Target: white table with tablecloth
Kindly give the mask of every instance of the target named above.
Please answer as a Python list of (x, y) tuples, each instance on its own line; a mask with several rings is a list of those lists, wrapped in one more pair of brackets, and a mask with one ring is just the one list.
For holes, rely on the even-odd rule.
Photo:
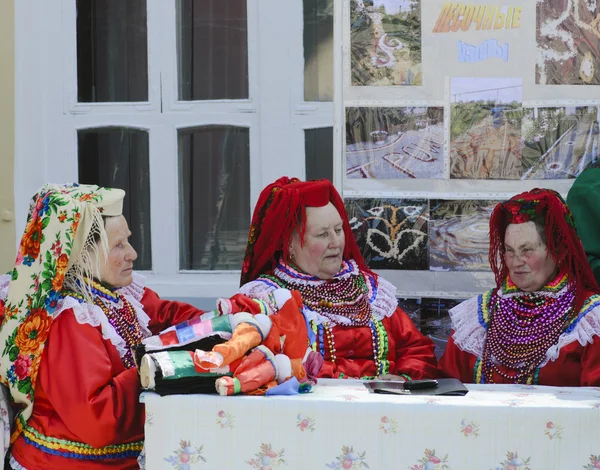
[(302, 469), (443, 470), (567, 470), (600, 468), (600, 388), (568, 388), (516, 385), (468, 385), (469, 393), (461, 397), (386, 395), (369, 393), (361, 382), (352, 380), (321, 380), (312, 393), (292, 396), (263, 397), (202, 395), (176, 395), (163, 397), (146, 392), (141, 397), (146, 405), (146, 466), (147, 470), (242, 469)]

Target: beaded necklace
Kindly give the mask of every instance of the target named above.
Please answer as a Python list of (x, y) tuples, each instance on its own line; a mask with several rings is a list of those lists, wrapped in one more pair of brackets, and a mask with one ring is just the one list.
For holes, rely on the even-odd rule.
[[(121, 358), (124, 365), (128, 370), (136, 366), (131, 349), (135, 346), (141, 343), (144, 336), (138, 319), (135, 310), (129, 301), (115, 289), (111, 290), (94, 281), (85, 279), (94, 295), (94, 304), (101, 308), (110, 323), (118, 334), (124, 341), (127, 347), (127, 352)], [(82, 295), (75, 292), (69, 291), (62, 291), (61, 297), (70, 296), (76, 298), (82, 303), (84, 300)]]
[(279, 261), (273, 275), (261, 275), (262, 278), (268, 279), (281, 287), (300, 291), (304, 305), (327, 320), (319, 323), (311, 320), (311, 328), (315, 332), (316, 340), (312, 346), (314, 351), (318, 350), (323, 358), (335, 363), (337, 359), (334, 333), (333, 328), (337, 325), (342, 325), (348, 327), (369, 327), (371, 331), (375, 375), (386, 375), (389, 371), (388, 350), (388, 337), (382, 322), (374, 317), (370, 301), (369, 288), (364, 276), (353, 261), (344, 261), (341, 270), (332, 279), (324, 280), (309, 275), (298, 270), (294, 267)]
[[(492, 294), (490, 301), (491, 321), (487, 332), (481, 367), (480, 382), (493, 383), (493, 374), (495, 373), (510, 381), (523, 384), (532, 382), (539, 371), (538, 367), (544, 359), (549, 348), (558, 342), (559, 337), (573, 320), (575, 313), (573, 308), (575, 295), (573, 290), (566, 290), (562, 293), (554, 296), (525, 292), (509, 296), (501, 296), (496, 293)], [(515, 373), (508, 373), (503, 368), (512, 369)]]
[(272, 276), (267, 275), (261, 276), (272, 280), (282, 287), (300, 291), (305, 306), (326, 318), (334, 324), (342, 324), (348, 326), (367, 326), (372, 320), (372, 309), (369, 300), (369, 290), (364, 277), (360, 271), (353, 272), (354, 265), (346, 263), (344, 275), (325, 280), (310, 276), (300, 272), (291, 266), (280, 263)]
[[(381, 331), (385, 329), (378, 320), (372, 319), (369, 325), (372, 337), (373, 359), (376, 373), (374, 375), (385, 375), (389, 367), (389, 362), (387, 359), (388, 350), (387, 345), (387, 336), (382, 335)], [(318, 344), (319, 352), (323, 358), (328, 360), (335, 364), (337, 358), (336, 353), (335, 340), (332, 328), (328, 324), (323, 324), (316, 325), (314, 321), (311, 321), (311, 326), (318, 339)], [(327, 358), (325, 349), (326, 342), (328, 347), (328, 356)], [(316, 350), (317, 342), (313, 346), (313, 350)]]

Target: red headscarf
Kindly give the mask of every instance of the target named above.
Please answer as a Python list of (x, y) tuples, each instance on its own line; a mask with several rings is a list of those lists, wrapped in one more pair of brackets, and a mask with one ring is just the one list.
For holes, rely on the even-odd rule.
[(503, 283), (509, 273), (504, 258), (504, 242), (506, 227), (510, 224), (517, 224), (540, 219), (544, 222), (545, 235), (548, 252), (556, 263), (561, 274), (568, 274), (569, 283), (576, 291), (575, 304), (576, 312), (580, 309), (588, 295), (592, 292), (600, 292), (575, 229), (575, 225), (571, 211), (560, 194), (553, 190), (536, 188), (530, 191), (519, 194), (507, 201), (496, 206), (490, 219), (490, 239), (489, 260), (498, 288)]
[(357, 263), (360, 270), (373, 274), (366, 265), (350, 228), (343, 200), (331, 182), (325, 179), (315, 181), (303, 182), (296, 178), (282, 177), (266, 187), (260, 195), (253, 214), (241, 276), (241, 285), (254, 280), (262, 274), (273, 271), (280, 255), (289, 262), (289, 246), (294, 230), (299, 233), (301, 242), (303, 241), (306, 225), (306, 207), (322, 207), (331, 202), (335, 207), (342, 218), (345, 240), (344, 259), (353, 259)]

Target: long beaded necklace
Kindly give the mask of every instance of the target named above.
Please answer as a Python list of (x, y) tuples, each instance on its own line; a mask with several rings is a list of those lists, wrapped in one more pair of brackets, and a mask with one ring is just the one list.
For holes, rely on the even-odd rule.
[[(124, 341), (127, 347), (127, 352), (121, 358), (124, 365), (127, 369), (133, 368), (135, 363), (131, 349), (140, 343), (144, 337), (135, 310), (129, 301), (121, 294), (114, 290), (110, 290), (95, 281), (86, 280), (94, 297), (94, 304), (101, 308), (110, 323), (118, 334)], [(80, 294), (70, 291), (64, 291), (60, 294), (64, 297), (68, 295), (77, 298), (80, 302), (84, 299)]]
[[(382, 375), (386, 373), (387, 365), (387, 337), (383, 338), (381, 334), (382, 327), (381, 322), (371, 318), (369, 326), (371, 331), (373, 355), (373, 359), (375, 368), (375, 375)], [(335, 364), (337, 358), (336, 353), (335, 340), (332, 328), (328, 325), (324, 323), (317, 325), (311, 320), (312, 329), (317, 332), (319, 352), (326, 360), (325, 347), (325, 337), (328, 346), (329, 360)]]
[[(493, 311), (487, 334), (481, 367), (481, 380), (487, 383), (493, 383), (493, 372), (514, 383), (527, 383), (532, 381), (538, 367), (545, 357), (549, 348), (557, 343), (559, 337), (572, 320), (573, 312), (574, 292), (569, 290), (555, 298), (535, 293), (526, 293), (516, 296), (502, 297), (494, 293), (489, 301)], [(514, 370), (513, 374), (508, 373), (499, 366)]]

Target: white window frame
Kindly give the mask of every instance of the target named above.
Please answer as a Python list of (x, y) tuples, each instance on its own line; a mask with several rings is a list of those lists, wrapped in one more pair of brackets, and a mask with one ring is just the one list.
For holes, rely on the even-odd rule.
[(149, 141), (152, 256), (152, 270), (144, 273), (148, 285), (164, 297), (229, 297), (239, 287), (239, 271), (184, 271), (179, 269), (178, 155), (177, 151), (178, 129), (211, 125), (239, 126), (249, 129), (250, 151), (250, 214), (263, 187), (282, 175), (305, 177), (304, 129), (333, 127), (333, 102), (304, 102), (303, 12), (301, 0), (286, 2), (283, 12), (281, 0), (247, 0), (249, 99), (179, 102), (177, 85), (176, 40), (176, 0), (147, 0), (148, 36), (148, 101), (132, 103), (77, 103), (75, 12), (75, 0), (19, 0), (15, 5), (16, 45), (16, 123), (15, 196), (18, 241), (24, 228), (29, 199), (43, 184), (50, 181), (59, 183), (77, 180), (77, 130), (117, 126), (149, 131)]

